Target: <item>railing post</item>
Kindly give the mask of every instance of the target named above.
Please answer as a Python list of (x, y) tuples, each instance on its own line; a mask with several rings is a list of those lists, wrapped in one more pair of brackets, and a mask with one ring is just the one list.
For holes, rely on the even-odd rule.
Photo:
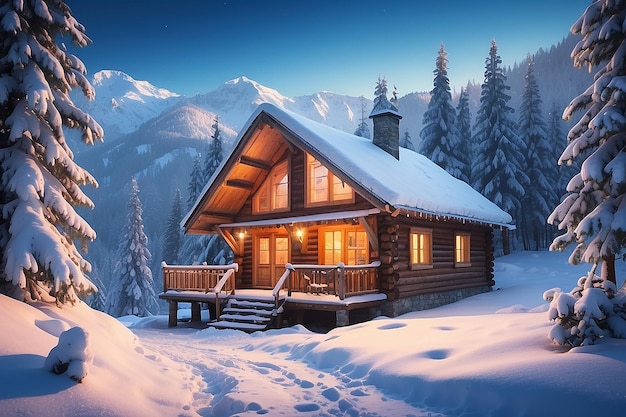
[(337, 264), (337, 271), (339, 275), (338, 278), (338, 295), (341, 301), (345, 299), (345, 265), (342, 261)]
[(165, 261), (162, 261), (161, 267), (162, 266), (163, 285), (163, 292), (167, 292), (168, 288), (168, 287), (166, 284), (166, 269), (167, 265)]

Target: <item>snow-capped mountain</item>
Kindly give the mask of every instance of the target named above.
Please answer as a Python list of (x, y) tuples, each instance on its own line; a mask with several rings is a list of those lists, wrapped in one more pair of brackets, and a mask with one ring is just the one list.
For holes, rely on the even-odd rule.
[(220, 115), (220, 119), (224, 124), (232, 126), (238, 130), (247, 120), (249, 116), (256, 108), (261, 103), (268, 102), (280, 107), (284, 108), (294, 101), (275, 90), (264, 86), (244, 76), (242, 76), (226, 82), (221, 86), (211, 92), (197, 95), (188, 100), (193, 104), (212, 112)]
[(105, 130), (105, 140), (113, 141), (124, 135), (137, 130), (142, 123), (161, 114), (166, 109), (172, 106), (182, 98), (179, 94), (155, 86), (146, 81), (139, 81), (120, 71), (108, 70), (103, 70), (94, 74), (91, 81), (96, 93), (94, 101), (88, 101), (80, 91), (72, 91), (72, 98), (79, 107), (87, 112), (99, 122)]

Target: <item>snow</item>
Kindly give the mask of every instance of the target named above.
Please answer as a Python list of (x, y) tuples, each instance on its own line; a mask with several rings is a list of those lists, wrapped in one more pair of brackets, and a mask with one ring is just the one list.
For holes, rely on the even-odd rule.
[[(415, 152), (400, 147), (400, 160), (381, 150), (368, 139), (359, 137), (316, 122), (290, 111), (281, 109), (268, 103), (259, 106), (240, 133), (238, 140), (241, 140), (253, 121), (262, 113), (270, 115), (295, 134), (311, 148), (317, 151), (327, 159), (334, 168), (353, 179), (355, 184), (362, 184), (378, 199), (395, 208), (419, 212), (435, 216), (447, 216), (499, 225), (510, 225), (511, 219), (509, 215), (464, 182), (457, 180), (427, 158)], [(402, 181), (401, 178), (410, 178), (410, 181)]]
[[(311, 332), (301, 326), (248, 334), (240, 331), (207, 329), (182, 324), (175, 328), (167, 328), (167, 316), (138, 317), (126, 316), (116, 320), (82, 304), (60, 308), (45, 303), (30, 305), (0, 296), (0, 316), (11, 319), (0, 320), (0, 385), (0, 405), (3, 415), (126, 416), (223, 416), (282, 415), (287, 416), (356, 415), (379, 416), (579, 416), (618, 415), (626, 406), (626, 339), (601, 338), (595, 345), (566, 350), (551, 343), (547, 336), (552, 324), (548, 319), (548, 303), (541, 298), (546, 289), (572, 289), (587, 272), (588, 265), (569, 266), (566, 253), (542, 252), (521, 252), (496, 259), (496, 290), (435, 309), (338, 328), (326, 334)], [(60, 333), (78, 325), (88, 332), (94, 362), (81, 384), (43, 369), (46, 355), (57, 344)], [(618, 262), (618, 288), (626, 275), (626, 264)]]

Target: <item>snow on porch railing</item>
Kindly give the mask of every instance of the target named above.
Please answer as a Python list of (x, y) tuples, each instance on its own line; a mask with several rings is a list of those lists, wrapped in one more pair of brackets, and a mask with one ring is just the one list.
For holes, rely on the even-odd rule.
[(163, 281), (163, 292), (170, 290), (177, 291), (203, 291), (207, 293), (211, 292), (215, 294), (216, 298), (216, 310), (219, 314), (220, 305), (219, 298), (219, 293), (224, 292), (234, 294), (235, 290), (235, 274), (238, 270), (238, 263), (226, 265), (169, 265), (162, 261)]
[(380, 266), (380, 261), (375, 261), (369, 264), (357, 265), (346, 265), (342, 263), (335, 265), (285, 264), (286, 271), (278, 281), (273, 290), (276, 307), (278, 309), (278, 297), (280, 290), (286, 286), (289, 295), (294, 291), (314, 293), (325, 293), (338, 296), (342, 301), (347, 296), (370, 293), (379, 291), (376, 269)]
[[(162, 261), (163, 279), (163, 291), (173, 290), (178, 291), (204, 291), (205, 293), (212, 292), (226, 273), (230, 270), (234, 272), (238, 271), (238, 263), (226, 265), (169, 265)], [(224, 283), (220, 290), (229, 291), (234, 290), (234, 279), (232, 283), (224, 288)]]

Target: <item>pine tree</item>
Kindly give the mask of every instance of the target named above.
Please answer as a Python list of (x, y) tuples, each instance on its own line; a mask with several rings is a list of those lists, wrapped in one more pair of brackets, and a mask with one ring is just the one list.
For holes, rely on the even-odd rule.
[(118, 258), (114, 274), (117, 280), (110, 294), (107, 312), (114, 317), (126, 315), (134, 315), (142, 317), (151, 315), (156, 307), (156, 301), (155, 292), (152, 286), (153, 282), (152, 273), (148, 265), (151, 255), (147, 247), (148, 241), (143, 229), (142, 209), (139, 197), (139, 189), (136, 179), (132, 177), (131, 184), (131, 194), (128, 206), (128, 215), (127, 222), (121, 235)]
[(400, 140), (399, 146), (413, 151), (416, 151), (415, 147), (412, 142), (408, 129), (407, 128), (404, 135)]
[(76, 212), (75, 207), (93, 207), (93, 203), (80, 188), (85, 185), (97, 186), (96, 180), (86, 171), (75, 163), (73, 155), (66, 141), (63, 128), (79, 129), (86, 144), (103, 139), (103, 130), (92, 118), (75, 106), (69, 95), (71, 89), (79, 86), (88, 99), (94, 98), (94, 90), (85, 76), (86, 70), (81, 61), (58, 46), (57, 41), (68, 39), (78, 46), (87, 46), (91, 41), (85, 34), (85, 29), (71, 14), (69, 7), (61, 0), (26, 0), (0, 3), (0, 266), (0, 291), (20, 299), (54, 301), (58, 303), (75, 302), (77, 293), (97, 290), (86, 275), (91, 267), (73, 243), (80, 239), (84, 248), (96, 235), (90, 225)]
[(98, 291), (93, 293), (88, 297), (86, 301), (91, 308), (97, 310), (101, 311), (105, 311), (107, 304), (107, 292), (106, 287), (101, 278), (101, 273), (94, 263), (90, 276), (90, 279), (98, 289)]
[(194, 159), (193, 167), (190, 175), (190, 179), (188, 187), (189, 196), (187, 202), (187, 208), (191, 209), (196, 202), (200, 195), (205, 185), (205, 181), (201, 165), (201, 159), (199, 155)]
[(360, 99), (361, 105), (361, 115), (360, 122), (357, 128), (353, 134), (360, 137), (368, 138), (366, 139), (371, 139), (371, 134), (367, 123), (367, 119), (366, 115), (364, 98), (361, 95)]
[[(548, 116), (548, 124), (547, 139), (552, 149), (551, 160), (558, 161), (559, 157), (566, 142), (566, 134), (563, 127), (564, 123), (562, 117), (562, 107), (555, 103), (554, 102)], [(570, 178), (575, 174), (576, 167), (574, 163), (572, 166), (562, 165), (558, 165), (557, 180), (554, 185), (554, 191), (558, 198), (565, 190)]]
[[(178, 252), (178, 262), (185, 264), (199, 264), (203, 263), (214, 264), (224, 264), (233, 260), (233, 255), (225, 241), (219, 236), (208, 236), (186, 235), (183, 239), (182, 243)], [(209, 181), (221, 163), (223, 158), (221, 136), (218, 117), (216, 117), (213, 127), (214, 131), (209, 151), (205, 159), (204, 172), (202, 183), (202, 187), (197, 188), (198, 178), (195, 163), (189, 186), (190, 194), (189, 202), (191, 207), (196, 201), (205, 184)], [(198, 194), (192, 199), (192, 190), (197, 190)]]
[(388, 90), (387, 83), (386, 79), (379, 76), (375, 87), (373, 107), (371, 114), (375, 114), (379, 112), (384, 111), (390, 110), (395, 112), (399, 112), (397, 108), (387, 97)]
[[(497, 46), (495, 40), (491, 44), (489, 55), (486, 60), (486, 67), (484, 81), (481, 87), (481, 97), (472, 141), (477, 146), (474, 167), (474, 188), (511, 215), (519, 226), (521, 222), (521, 201), (525, 193), (525, 188), (529, 181), (528, 177), (524, 172), (524, 156), (522, 152), (523, 144), (517, 134), (517, 126), (511, 118), (514, 110), (507, 105), (511, 97), (505, 93), (510, 87), (505, 84), (506, 80), (501, 64), (501, 59), (497, 52)], [(505, 241), (504, 246), (505, 253), (509, 250)]]
[(180, 191), (177, 189), (168, 220), (164, 237), (163, 252), (163, 261), (169, 264), (176, 264), (178, 259), (178, 254), (181, 244), (182, 239), (180, 222), (181, 222), (183, 216), (182, 209), (182, 199)]
[(592, 3), (572, 27), (571, 32), (583, 36), (571, 53), (575, 67), (597, 68), (593, 84), (581, 94), (572, 100), (565, 110), (563, 117), (568, 120), (578, 111), (583, 112), (581, 118), (569, 131), (567, 145), (559, 160), (559, 164), (571, 164), (581, 160), (581, 170), (569, 182), (566, 196), (551, 214), (549, 221), (565, 232), (553, 241), (550, 249), (563, 250), (571, 244), (577, 245), (569, 259), (572, 264), (578, 264), (582, 261), (596, 265), (602, 263), (601, 278), (615, 283), (615, 257), (623, 254), (626, 243), (626, 143), (626, 85), (623, 81), (626, 73), (624, 30), (626, 11), (626, 3), (614, 0), (599, 0)]
[(468, 163), (465, 174), (469, 179), (469, 183), (472, 183), (473, 179), (472, 174), (471, 163), (468, 162), (474, 160), (474, 149), (471, 145), (472, 136), (471, 131), (471, 113), (469, 105), (469, 94), (467, 89), (461, 88), (458, 104), (456, 108), (459, 145), (462, 153), (466, 155)]
[(466, 182), (469, 181), (468, 173), (469, 161), (460, 147), (459, 133), (456, 123), (456, 113), (452, 104), (452, 100), (447, 72), (447, 53), (442, 43), (437, 56), (434, 83), (428, 108), (423, 117), (423, 127), (420, 133), (421, 140), (419, 150), (424, 155), (443, 168), (453, 176)]
[(204, 182), (205, 184), (209, 181), (212, 176), (221, 163), (223, 158), (222, 147), (221, 132), (219, 128), (219, 119), (220, 118), (216, 117), (213, 126), (214, 132), (212, 136), (212, 140), (210, 145), (210, 149), (206, 156), (205, 162), (204, 177)]
[(545, 225), (545, 220), (556, 203), (557, 199), (553, 184), (557, 177), (557, 173), (552, 159), (553, 147), (547, 140), (547, 127), (542, 115), (542, 102), (536, 77), (534, 71), (534, 63), (530, 55), (527, 59), (527, 71), (525, 75), (526, 83), (519, 112), (519, 135), (526, 144), (525, 164), (528, 177), (530, 181), (526, 189), (526, 193), (522, 200), (523, 223), (521, 233), (525, 251), (531, 249), (531, 241), (534, 242), (534, 249), (539, 251), (539, 247), (546, 247), (548, 243), (547, 229)]

